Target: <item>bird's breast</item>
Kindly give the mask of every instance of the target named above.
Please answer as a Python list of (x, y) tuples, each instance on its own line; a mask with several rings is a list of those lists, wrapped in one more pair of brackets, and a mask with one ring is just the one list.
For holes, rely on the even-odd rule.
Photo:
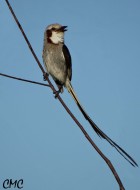
[(67, 70), (64, 56), (62, 51), (56, 50), (58, 51), (50, 50), (52, 51), (48, 51), (46, 57), (45, 65), (48, 72), (51, 76), (59, 81), (63, 84), (65, 83), (67, 75)]

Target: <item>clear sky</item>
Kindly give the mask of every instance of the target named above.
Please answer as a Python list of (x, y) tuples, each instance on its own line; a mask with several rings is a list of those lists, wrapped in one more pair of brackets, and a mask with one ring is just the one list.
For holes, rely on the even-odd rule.
[[(10, 2), (30, 41), (39, 59), (42, 64), (42, 55), (43, 37), (46, 26), (52, 23), (58, 23), (68, 26), (68, 30), (65, 35), (65, 42), (71, 53), (73, 65), (73, 73), (72, 84), (81, 102), (89, 114), (100, 128), (129, 153), (137, 162), (140, 166), (140, 0), (105, 0), (96, 1), (98, 0), (74, 1), (59, 0), (47, 1), (11, 0)], [(106, 189), (111, 190), (119, 190), (118, 185), (108, 167), (105, 163), (91, 146), (74, 122), (56, 99), (49, 88), (25, 83), (5, 78), (0, 76), (0, 188), (1, 190), (3, 181), (8, 178), (15, 180), (24, 179), (23, 189), (28, 190), (93, 190), (93, 189), (100, 190)], [(14, 21), (4, 0), (0, 2), (0, 72), (37, 81), (43, 82), (42, 74), (28, 48), (17, 26)], [(140, 168), (134, 168), (128, 163), (104, 140), (99, 138), (84, 119), (66, 89), (61, 96), (81, 123), (82, 123), (93, 139), (114, 165), (124, 185), (127, 190), (136, 190), (140, 189)]]

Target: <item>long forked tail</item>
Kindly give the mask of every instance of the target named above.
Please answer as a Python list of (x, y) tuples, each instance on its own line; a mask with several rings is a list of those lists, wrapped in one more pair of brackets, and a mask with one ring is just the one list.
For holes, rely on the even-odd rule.
[(71, 95), (75, 101), (78, 107), (87, 121), (89, 122), (92, 127), (98, 135), (99, 136), (105, 139), (120, 153), (131, 165), (135, 167), (135, 166), (139, 166), (138, 165), (132, 157), (117, 144), (111, 139), (96, 125), (85, 111), (81, 105), (78, 99), (70, 82), (69, 83), (66, 87), (68, 90), (68, 91)]

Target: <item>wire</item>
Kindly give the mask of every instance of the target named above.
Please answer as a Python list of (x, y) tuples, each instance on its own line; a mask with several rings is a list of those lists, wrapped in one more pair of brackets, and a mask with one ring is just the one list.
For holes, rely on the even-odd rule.
[(17, 77), (16, 77), (9, 75), (1, 73), (0, 74), (0, 75), (8, 78), (12, 78), (13, 79), (22, 81), (35, 84), (45, 86), (50, 87), (50, 85), (43, 83), (30, 80), (25, 79)]

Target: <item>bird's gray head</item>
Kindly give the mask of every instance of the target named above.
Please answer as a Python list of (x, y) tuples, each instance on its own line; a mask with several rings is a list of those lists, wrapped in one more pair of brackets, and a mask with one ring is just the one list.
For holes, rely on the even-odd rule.
[(47, 41), (50, 43), (56, 44), (63, 43), (64, 41), (64, 32), (67, 31), (67, 26), (63, 26), (59, 24), (52, 24), (47, 27), (45, 32), (47, 36)]

